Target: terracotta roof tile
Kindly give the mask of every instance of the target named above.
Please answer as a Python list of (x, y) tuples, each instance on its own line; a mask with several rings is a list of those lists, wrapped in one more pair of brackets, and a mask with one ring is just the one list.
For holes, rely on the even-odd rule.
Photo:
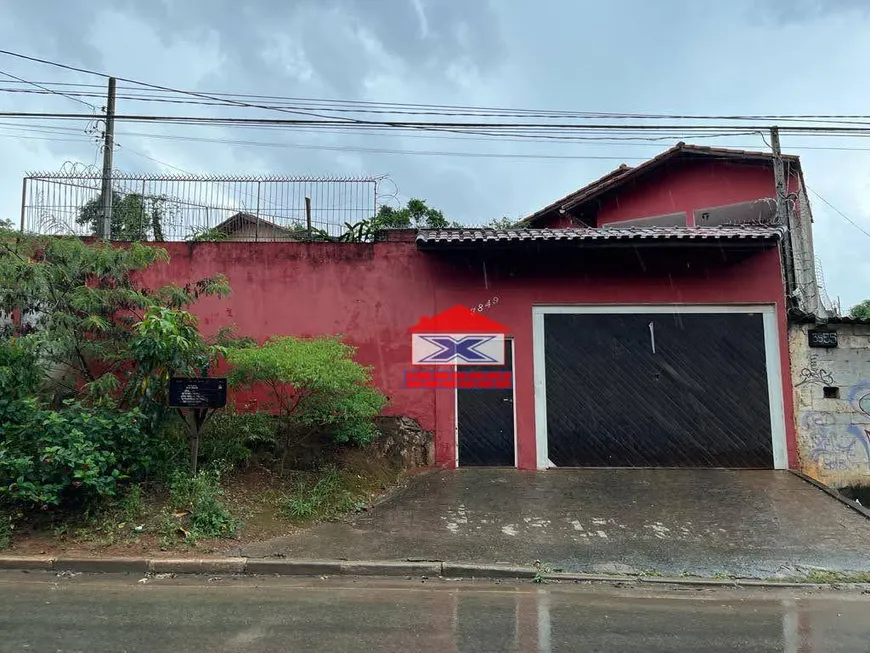
[(662, 241), (772, 241), (780, 239), (783, 233), (782, 228), (767, 226), (719, 226), (715, 227), (646, 227), (622, 228), (508, 229), (463, 229), (423, 230), (418, 233), (416, 239), (418, 246), (475, 244), (484, 243), (534, 242), (572, 242), (618, 241), (637, 242)]

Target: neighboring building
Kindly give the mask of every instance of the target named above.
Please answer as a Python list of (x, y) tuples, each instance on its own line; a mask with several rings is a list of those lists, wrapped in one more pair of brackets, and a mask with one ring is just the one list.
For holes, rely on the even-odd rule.
[[(382, 243), (359, 244), (283, 242), (235, 249), (219, 243), (202, 243), (195, 247), (166, 242), (172, 263), (147, 271), (154, 284), (225, 272), (234, 290), (228, 304), (208, 301), (194, 307), (207, 331), (235, 322), (240, 332), (262, 339), (275, 334), (343, 334), (358, 350), (359, 360), (373, 367), (375, 383), (391, 398), (390, 413), (410, 415), (435, 434), (436, 463), (445, 466), (514, 464), (526, 470), (556, 466), (798, 467), (798, 453), (789, 360), (788, 310), (820, 311), (812, 255), (811, 218), (797, 158), (787, 157), (790, 211), (784, 224), (774, 224), (772, 157), (757, 153), (680, 145), (636, 168), (622, 168), (531, 215), (520, 230), (464, 229), (390, 232)], [(513, 390), (441, 390), (408, 388), (404, 378), (411, 364), (411, 326), (458, 304), (475, 308), (506, 328), (510, 355), (500, 370), (513, 372)]]
[(790, 345), (800, 467), (806, 473), (832, 487), (870, 486), (870, 319), (841, 317), (821, 320), (812, 315), (795, 314), (790, 329)]
[(239, 212), (214, 227), (212, 231), (223, 235), (225, 241), (257, 242), (294, 241), (301, 240), (298, 230), (291, 229), (279, 225), (249, 213)]

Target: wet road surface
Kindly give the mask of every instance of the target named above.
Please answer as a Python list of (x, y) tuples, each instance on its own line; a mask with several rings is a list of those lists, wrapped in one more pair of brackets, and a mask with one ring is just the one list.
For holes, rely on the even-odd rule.
[(538, 559), (569, 572), (636, 573), (653, 570), (675, 577), (685, 573), (707, 576), (724, 573), (744, 577), (794, 577), (810, 567), (838, 571), (870, 571), (870, 520), (788, 471), (693, 469), (559, 469), (542, 472), (471, 468), (425, 474), (411, 479), (407, 488), (371, 510), (342, 523), (325, 523), (288, 536), (237, 548), (230, 553), (252, 557), (333, 558), (384, 560), (420, 559), (492, 564), (499, 562), (529, 566)]
[(451, 652), (524, 651), (547, 653), (558, 651), (764, 651), (792, 653), (867, 651), (870, 642), (869, 597), (856, 591), (712, 589), (653, 589), (599, 585), (549, 585), (408, 580), (342, 579), (216, 578), (151, 579), (141, 584), (139, 577), (83, 576), (67, 578), (45, 573), (0, 572), (0, 651), (65, 653), (106, 651), (136, 653), (327, 651), (338, 653), (353, 651)]

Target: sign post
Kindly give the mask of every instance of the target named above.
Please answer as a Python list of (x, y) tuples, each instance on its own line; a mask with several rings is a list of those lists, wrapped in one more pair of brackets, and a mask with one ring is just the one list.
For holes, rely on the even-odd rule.
[(200, 434), (205, 423), (215, 409), (225, 407), (227, 399), (227, 378), (203, 378), (171, 377), (169, 384), (169, 406), (177, 408), (178, 412), (188, 427), (190, 448), (190, 468), (192, 476), (197, 473), (197, 463)]

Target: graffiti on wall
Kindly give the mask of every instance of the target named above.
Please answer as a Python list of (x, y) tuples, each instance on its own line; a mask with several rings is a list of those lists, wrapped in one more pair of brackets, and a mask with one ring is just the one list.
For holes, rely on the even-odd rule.
[(831, 373), (824, 369), (819, 367), (818, 354), (811, 354), (809, 358), (809, 365), (801, 369), (799, 373), (800, 381), (797, 382), (794, 387), (800, 387), (806, 385), (816, 385), (829, 386), (833, 385), (833, 377)]
[(837, 423), (835, 413), (816, 411), (805, 411), (801, 417), (801, 426), (808, 445), (808, 458), (817, 465), (820, 471), (832, 473), (851, 472), (861, 470), (870, 471), (870, 382), (865, 381), (854, 386), (849, 390), (848, 401), (852, 410), (850, 424)]
[(833, 379), (832, 374), (823, 369), (813, 369), (806, 367), (799, 371), (800, 381), (794, 385), (797, 387), (808, 385), (816, 385), (829, 386), (833, 385)]

